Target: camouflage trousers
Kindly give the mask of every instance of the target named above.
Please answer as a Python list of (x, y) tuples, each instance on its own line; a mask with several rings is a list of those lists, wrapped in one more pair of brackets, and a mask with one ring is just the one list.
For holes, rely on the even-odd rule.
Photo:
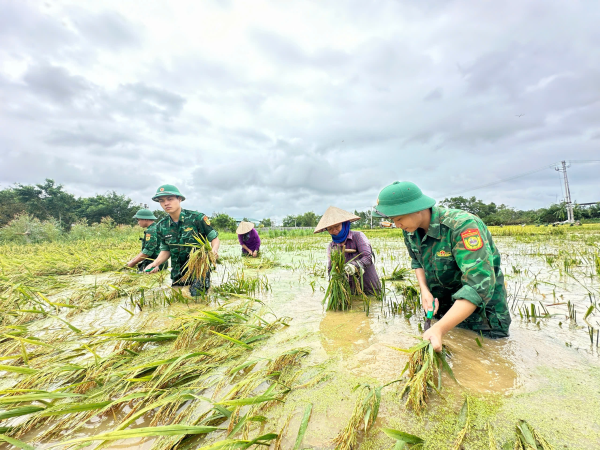
[[(511, 320), (508, 310), (502, 315), (497, 314), (493, 311), (487, 311), (483, 314), (476, 310), (475, 312), (457, 326), (457, 327), (474, 331), (479, 334), (480, 333), (485, 337), (494, 339), (508, 337)], [(437, 297), (439, 302), (439, 308), (435, 318), (440, 319), (444, 316), (453, 305), (455, 301), (451, 296), (445, 296)]]

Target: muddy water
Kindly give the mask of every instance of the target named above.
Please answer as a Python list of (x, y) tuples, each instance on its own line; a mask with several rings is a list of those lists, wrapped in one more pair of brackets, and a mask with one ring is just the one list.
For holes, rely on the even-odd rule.
[[(445, 341), (452, 351), (451, 364), (458, 383), (443, 375), (445, 401), (432, 394), (430, 406), (421, 418), (407, 411), (397, 394), (402, 382), (384, 388), (379, 418), (374, 429), (362, 440), (361, 449), (391, 448), (393, 442), (378, 430), (381, 425), (420, 435), (428, 441), (428, 448), (450, 448), (455, 431), (456, 414), (466, 393), (471, 395), (477, 416), (472, 437), (467, 439), (465, 449), (487, 448), (482, 433), (487, 422), (492, 423), (500, 441), (510, 438), (516, 419), (526, 419), (559, 448), (600, 448), (600, 427), (598, 420), (600, 405), (600, 361), (596, 344), (590, 345), (588, 323), (599, 329), (599, 311), (593, 312), (584, 323), (583, 317), (591, 302), (598, 301), (599, 279), (584, 262), (567, 273), (546, 261), (546, 255), (558, 255), (566, 249), (560, 240), (527, 245), (513, 238), (496, 238), (502, 252), (507, 288), (515, 305), (510, 338), (493, 341), (485, 338), (479, 347), (474, 333), (459, 329), (449, 332)], [(325, 312), (321, 304), (327, 282), (315, 268), (324, 264), (326, 240), (304, 240), (284, 251), (282, 242), (265, 240), (263, 256), (276, 259), (276, 267), (266, 270), (244, 269), (246, 276), (267, 276), (272, 290), (255, 294), (279, 317), (291, 317), (291, 324), (256, 349), (252, 357), (267, 357), (291, 348), (305, 347), (311, 351), (302, 364), (306, 369), (327, 374), (326, 380), (312, 387), (291, 391), (285, 404), (273, 408), (265, 432), (277, 432), (291, 414), (282, 448), (292, 448), (306, 403), (313, 403), (313, 412), (302, 448), (333, 449), (331, 442), (351, 415), (356, 395), (353, 389), (359, 383), (386, 384), (398, 379), (408, 357), (394, 348), (408, 348), (418, 341), (420, 314), (407, 319), (401, 315), (389, 315), (385, 306), (373, 300), (369, 316), (363, 311), (362, 301), (355, 301), (350, 312)], [(164, 308), (151, 308), (129, 314), (127, 300), (100, 303), (91, 309), (69, 318), (70, 323), (83, 330), (132, 326), (137, 323), (151, 323), (156, 327), (169, 325), (172, 316), (189, 308), (179, 304)], [(375, 239), (372, 243), (377, 253), (378, 274), (391, 273), (396, 266), (409, 267), (409, 261), (400, 239)], [(239, 252), (238, 246), (225, 242), (221, 254), (232, 257), (213, 277), (214, 284), (225, 278), (227, 273), (243, 268), (242, 261), (234, 258)], [(533, 303), (542, 302), (553, 316), (529, 321), (520, 318), (518, 308)], [(115, 442), (109, 448), (150, 448), (152, 441), (132, 441)], [(114, 420), (88, 424), (94, 434), (112, 429)], [(568, 319), (567, 301), (573, 302), (578, 313), (577, 322)], [(96, 283), (94, 278), (72, 277), (75, 284)], [(150, 421), (143, 418), (135, 425), (143, 426)], [(406, 282), (415, 281), (411, 274)]]

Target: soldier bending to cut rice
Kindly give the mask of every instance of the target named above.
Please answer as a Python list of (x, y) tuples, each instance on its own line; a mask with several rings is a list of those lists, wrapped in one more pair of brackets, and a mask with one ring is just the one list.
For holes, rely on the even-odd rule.
[(441, 352), (443, 336), (456, 326), (469, 329), (491, 338), (508, 337), (511, 320), (506, 297), (500, 254), (487, 227), (480, 218), (466, 211), (435, 206), (435, 200), (423, 194), (415, 184), (410, 182), (396, 182), (382, 189), (378, 197), (376, 211), (380, 216), (389, 218), (404, 231), (404, 239), (421, 291), (422, 308), (426, 311), (434, 310), (435, 318), (440, 320), (423, 334), (423, 339), (430, 340), (436, 350)]

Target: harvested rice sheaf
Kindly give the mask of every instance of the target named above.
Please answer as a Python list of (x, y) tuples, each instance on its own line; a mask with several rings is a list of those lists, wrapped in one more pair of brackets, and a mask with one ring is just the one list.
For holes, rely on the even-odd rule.
[(185, 282), (204, 279), (215, 265), (216, 261), (216, 257), (208, 240), (202, 236), (194, 235), (194, 238), (197, 242), (197, 244), (189, 244), (192, 248), (188, 260), (182, 269), (182, 274), (181, 281)]
[(438, 392), (441, 387), (441, 380), (442, 372), (446, 372), (456, 381), (452, 370), (445, 359), (450, 353), (446, 346), (443, 347), (442, 352), (435, 352), (432, 345), (429, 341), (423, 341), (407, 350), (396, 348), (394, 349), (405, 352), (410, 354), (410, 358), (403, 370), (402, 375), (408, 370), (408, 379), (401, 392), (401, 396), (407, 395), (407, 399), (406, 406), (420, 413), (426, 407), (428, 398), (428, 387)]
[(335, 249), (331, 252), (331, 268), (329, 285), (325, 294), (323, 302), (327, 310), (344, 311), (351, 308), (350, 296), (351, 290), (348, 277), (344, 270), (346, 262), (343, 250)]

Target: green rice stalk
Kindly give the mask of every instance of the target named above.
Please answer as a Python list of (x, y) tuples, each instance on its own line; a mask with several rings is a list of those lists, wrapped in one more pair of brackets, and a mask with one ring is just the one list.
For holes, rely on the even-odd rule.
[(399, 430), (388, 428), (381, 428), (382, 431), (388, 436), (396, 440), (396, 445), (393, 449), (404, 449), (406, 444), (413, 446), (412, 448), (415, 450), (422, 447), (425, 442), (422, 438)]
[(182, 269), (183, 275), (181, 281), (186, 282), (204, 279), (215, 265), (216, 261), (216, 258), (209, 241), (202, 236), (196, 234), (192, 237), (197, 241), (197, 244), (187, 244), (192, 247), (188, 260)]
[(217, 427), (195, 426), (179, 425), (169, 425), (167, 426), (138, 428), (112, 432), (104, 433), (92, 436), (65, 441), (61, 443), (52, 445), (49, 448), (70, 444), (100, 440), (116, 440), (156, 436), (173, 436), (184, 435), (207, 434), (220, 429)]
[(516, 449), (518, 444), (525, 450), (554, 450), (554, 447), (547, 442), (539, 433), (524, 420), (519, 420), (516, 426), (516, 432), (517, 438), (515, 444)]
[(470, 426), (469, 411), (469, 398), (467, 397), (464, 402), (459, 415), (457, 422), (457, 426), (460, 430), (454, 443), (453, 450), (459, 450), (462, 448), (462, 444)]
[(329, 284), (322, 303), (326, 306), (326, 310), (341, 311), (345, 311), (351, 308), (350, 295), (351, 291), (348, 277), (344, 270), (345, 263), (346, 265), (345, 254), (342, 250), (336, 248), (331, 251), (331, 268)]
[(381, 394), (382, 386), (374, 387), (362, 384), (355, 387), (354, 390), (361, 389), (352, 414), (347, 424), (344, 428), (336, 437), (333, 441), (335, 445), (336, 450), (350, 450), (356, 447), (361, 426), (365, 433), (371, 428), (377, 417), (381, 400)]
[(301, 422), (296, 440), (294, 445), (293, 450), (300, 450), (302, 442), (304, 438), (307, 429), (311, 414), (313, 405), (312, 404), (308, 404), (305, 410), (304, 415)]
[(4, 434), (0, 434), (0, 441), (3, 441), (8, 443), (14, 446), (15, 447), (25, 450), (35, 450), (35, 448), (17, 439), (6, 436)]
[[(423, 411), (427, 404), (428, 396), (428, 387), (438, 392), (441, 388), (441, 380), (442, 372), (446, 372), (456, 381), (453, 372), (447, 363), (446, 358), (450, 353), (446, 346), (443, 347), (442, 352), (438, 353), (434, 351), (433, 347), (429, 341), (423, 341), (407, 350), (391, 347), (397, 350), (411, 354), (410, 358), (402, 372), (403, 375), (408, 369), (408, 380), (402, 389), (400, 396), (408, 395), (406, 405), (410, 408), (419, 413)], [(434, 383), (437, 378), (437, 388)]]

